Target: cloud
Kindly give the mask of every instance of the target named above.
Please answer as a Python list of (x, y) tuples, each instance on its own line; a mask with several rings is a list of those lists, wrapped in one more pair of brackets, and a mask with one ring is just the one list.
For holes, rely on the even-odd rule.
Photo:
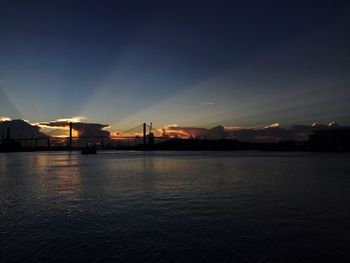
[(91, 123), (74, 123), (73, 125), (73, 129), (77, 130), (79, 134), (79, 137), (98, 137), (102, 136), (103, 137), (108, 137), (110, 136), (110, 132), (104, 129), (110, 126), (108, 125), (99, 124)]
[(21, 139), (40, 138), (44, 138), (48, 137), (47, 135), (41, 132), (40, 131), (40, 127), (31, 124), (23, 120), (19, 119), (12, 120), (8, 118), (7, 120), (0, 121), (0, 138), (6, 138), (8, 129), (9, 127), (10, 134), (10, 138), (15, 139)]
[[(6, 138), (8, 128), (10, 128), (11, 139), (19, 139), (42, 138), (46, 138), (52, 136), (57, 137), (64, 136), (68, 136), (69, 124), (71, 121), (73, 124), (73, 129), (76, 135), (80, 137), (109, 137), (111, 132), (104, 130), (110, 126), (96, 123), (91, 123), (79, 122), (87, 118), (78, 116), (73, 118), (59, 119), (54, 121), (34, 123), (29, 123), (28, 121), (20, 119), (12, 120), (8, 117), (0, 116), (0, 138)], [(43, 131), (48, 131), (47, 133)]]
[(278, 123), (275, 123), (265, 126), (265, 128), (277, 128), (281, 125)]
[(110, 136), (110, 132), (104, 129), (109, 127), (109, 125), (100, 124), (96, 123), (91, 123), (81, 122), (81, 120), (87, 119), (84, 117), (72, 117), (74, 118), (59, 119), (54, 121), (46, 122), (40, 122), (36, 124), (39, 126), (45, 128), (50, 128), (63, 129), (68, 130), (70, 124), (72, 121), (73, 129), (73, 130), (77, 131), (79, 137), (108, 137)]
[(77, 122), (81, 122), (87, 119), (86, 117), (82, 116), (74, 116), (76, 117), (68, 118), (58, 119), (55, 121), (60, 122), (73, 122), (73, 123)]
[[(161, 129), (169, 138), (195, 138), (216, 140), (225, 138), (236, 139), (240, 141), (261, 142), (274, 142), (290, 140), (301, 141), (307, 140), (309, 135), (315, 130), (343, 128), (347, 126), (341, 126), (335, 122), (327, 124), (295, 125), (287, 128), (281, 127), (277, 122), (263, 127), (251, 127), (247, 128), (234, 126), (232, 127), (217, 126), (212, 128), (188, 127), (182, 127), (175, 124), (167, 125)], [(83, 120), (83, 117), (76, 117), (63, 119), (47, 122), (42, 122), (33, 124), (21, 119), (12, 120), (8, 117), (0, 116), (0, 138), (5, 138), (7, 135), (7, 129), (10, 128), (11, 138), (15, 139), (46, 138), (50, 135), (60, 135), (68, 136), (69, 122), (73, 122), (73, 128), (79, 137), (108, 137), (112, 134), (106, 130), (109, 126), (104, 124), (80, 122), (79, 120)], [(54, 132), (47, 133), (43, 132), (42, 128), (49, 129)], [(63, 135), (61, 131), (55, 132), (57, 130), (64, 130)]]
[(288, 128), (281, 127), (278, 122), (260, 128), (252, 127), (254, 128), (235, 127), (228, 127), (218, 126), (210, 129), (204, 128), (191, 127), (169, 126), (164, 127), (166, 133), (169, 137), (190, 138), (215, 139), (220, 139), (227, 138), (236, 139), (240, 141), (261, 142), (274, 142), (291, 140), (298, 141), (303, 141), (308, 140), (308, 136), (314, 131), (317, 130), (342, 127), (333, 122), (327, 125), (323, 124), (303, 125), (294, 125)]
[(273, 142), (290, 140), (299, 141), (303, 141), (308, 140), (308, 137), (313, 131), (318, 130), (334, 128), (342, 127), (332, 122), (328, 125), (323, 124), (301, 125), (294, 125), (288, 128), (281, 127), (280, 125), (275, 124), (269, 125), (263, 128), (256, 128), (240, 129), (235, 131), (229, 132), (229, 137), (237, 139), (241, 141), (264, 142)]
[(266, 126), (268, 127), (260, 128), (254, 128), (242, 129), (229, 133), (229, 138), (234, 138), (240, 141), (262, 142), (272, 142), (290, 140), (294, 139), (293, 136), (292, 132), (288, 129), (278, 127), (274, 127)]
[(213, 128), (209, 129), (203, 128), (193, 127), (189, 127), (169, 126), (169, 125), (162, 128), (164, 129), (166, 134), (170, 137), (189, 138), (195, 138), (216, 139), (221, 139), (227, 137), (227, 134), (223, 126), (217, 126)]
[(10, 121), (11, 119), (11, 118), (3, 116), (0, 116), (0, 122), (6, 121)]

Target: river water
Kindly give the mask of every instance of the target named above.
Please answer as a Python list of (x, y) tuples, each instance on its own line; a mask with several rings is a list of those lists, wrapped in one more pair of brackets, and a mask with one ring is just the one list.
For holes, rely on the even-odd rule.
[(203, 262), (350, 262), (350, 154), (302, 153), (222, 152), (121, 152), (111, 151), (89, 156), (81, 156), (78, 152), (36, 153), (18, 153), (0, 154), (0, 262)]

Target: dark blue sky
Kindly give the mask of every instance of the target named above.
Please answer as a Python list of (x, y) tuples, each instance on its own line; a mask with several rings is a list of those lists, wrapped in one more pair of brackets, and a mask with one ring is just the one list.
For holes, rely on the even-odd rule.
[(201, 126), (205, 127), (220, 124), (228, 126), (253, 126), (279, 122), (286, 125), (298, 123), (329, 122), (334, 120), (343, 123), (350, 123), (350, 34), (349, 1), (135, 1), (32, 1), (0, 0), (0, 116), (28, 119), (33, 122), (84, 115), (90, 121), (112, 124), (112, 129), (122, 129), (134, 126), (145, 121), (153, 121), (159, 126), (176, 123), (182, 125)]

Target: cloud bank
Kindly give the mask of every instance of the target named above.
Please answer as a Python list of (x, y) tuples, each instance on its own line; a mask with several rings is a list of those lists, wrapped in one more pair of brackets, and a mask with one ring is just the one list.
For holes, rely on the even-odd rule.
[[(64, 119), (59, 119), (55, 121), (34, 123), (30, 123), (27, 121), (19, 119), (12, 120), (10, 117), (0, 116), (0, 138), (7, 138), (8, 128), (12, 139), (20, 139), (41, 138), (45, 138), (56, 135), (68, 136), (69, 124), (71, 121), (73, 124), (73, 129), (75, 132), (76, 136), (83, 137), (110, 137), (110, 132), (104, 129), (110, 126), (107, 125), (94, 123), (79, 122), (85, 118), (81, 117), (76, 117)], [(51, 131), (47, 133), (42, 131), (47, 129)], [(58, 132), (54, 131), (58, 130)]]
[(5, 117), (1, 117), (0, 120), (0, 138), (7, 138), (8, 132), (9, 129), (11, 139), (19, 139), (40, 138), (44, 138), (48, 137), (46, 134), (40, 131), (41, 128), (39, 126), (33, 125), (23, 120), (19, 119), (12, 120), (9, 118)]
[(80, 119), (76, 118), (75, 117), (73, 122), (73, 119), (59, 119), (55, 121), (47, 122), (41, 122), (37, 124), (42, 127), (56, 128), (61, 129), (59, 128), (64, 128), (68, 129), (70, 122), (72, 122), (73, 127), (73, 131), (74, 130), (78, 132), (78, 137), (108, 137), (110, 136), (110, 132), (104, 129), (110, 126), (108, 125), (100, 124), (96, 123), (92, 123), (80, 122), (81, 118)]
[(302, 125), (294, 125), (288, 128), (281, 127), (278, 123), (271, 124), (261, 128), (253, 128), (231, 127), (218, 126), (210, 129), (202, 128), (190, 127), (168, 126), (163, 128), (165, 132), (169, 137), (186, 138), (216, 139), (221, 139), (225, 138), (230, 139), (236, 139), (240, 141), (255, 142), (274, 142), (291, 140), (298, 141), (303, 141), (308, 140), (308, 137), (313, 131), (325, 129), (334, 129), (340, 127), (344, 127), (346, 126), (341, 126), (334, 122), (327, 125), (322, 124)]
[[(334, 121), (327, 125), (322, 124), (302, 125), (296, 125), (286, 128), (282, 127), (277, 123), (272, 124), (259, 128), (253, 128), (231, 127), (218, 126), (211, 128), (185, 127), (181, 127), (174, 124), (166, 126), (162, 128), (162, 134), (170, 138), (181, 138), (186, 139), (193, 138), (217, 140), (225, 138), (228, 139), (236, 139), (240, 141), (253, 142), (274, 142), (291, 140), (298, 141), (303, 141), (308, 140), (308, 137), (313, 131), (325, 129), (335, 129), (349, 126), (340, 126)], [(74, 136), (83, 137), (110, 137), (111, 133), (105, 129), (110, 126), (104, 124), (81, 122), (85, 118), (81, 117), (76, 117), (32, 124), (27, 121), (19, 119), (12, 120), (10, 117), (0, 116), (0, 138), (6, 138), (9, 127), (11, 138), (14, 139), (46, 138), (51, 136), (55, 137), (52, 131), (59, 130), (61, 135), (68, 136), (69, 124), (71, 121), (73, 124)], [(42, 131), (47, 129), (51, 131), (47, 133)]]

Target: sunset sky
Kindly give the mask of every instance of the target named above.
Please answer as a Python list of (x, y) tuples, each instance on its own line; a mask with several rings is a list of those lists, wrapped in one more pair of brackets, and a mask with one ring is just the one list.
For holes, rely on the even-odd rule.
[(32, 1), (0, 0), (0, 116), (28, 120), (32, 123), (49, 121), (76, 116), (84, 117), (86, 121), (111, 125), (111, 130), (123, 130), (147, 122), (153, 122), (156, 127), (174, 124), (183, 126), (212, 127), (216, 125), (233, 126), (262, 126), (277, 122), (283, 125), (338, 122), (344, 124), (350, 124), (350, 1), (146, 1)]

